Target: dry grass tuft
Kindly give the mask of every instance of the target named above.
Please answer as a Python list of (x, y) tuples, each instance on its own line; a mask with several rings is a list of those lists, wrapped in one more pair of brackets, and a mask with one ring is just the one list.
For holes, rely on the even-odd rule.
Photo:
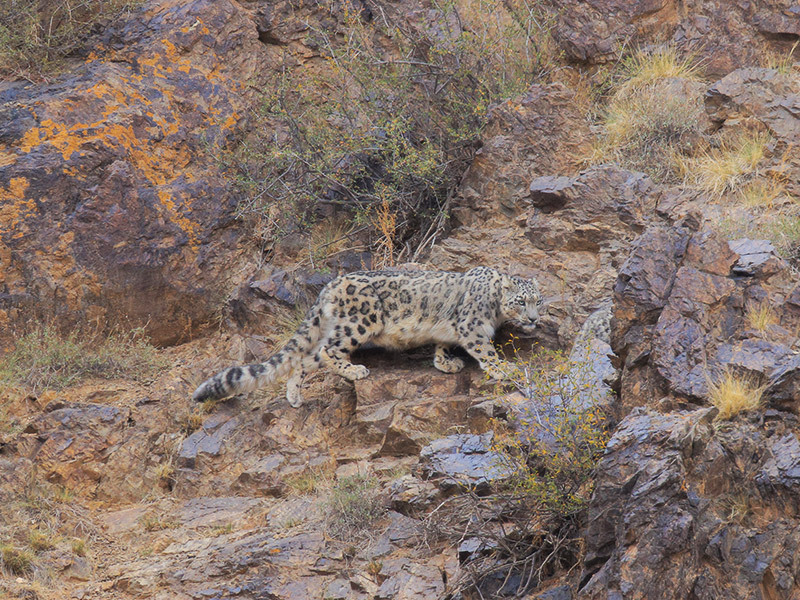
[(24, 575), (32, 572), (34, 561), (34, 556), (30, 551), (17, 548), (9, 544), (0, 546), (0, 556), (4, 567), (14, 574), (19, 575)]
[(724, 141), (719, 147), (702, 153), (696, 157), (683, 158), (677, 162), (686, 182), (694, 185), (718, 197), (735, 189), (757, 173), (757, 166), (764, 156), (766, 148), (771, 139), (768, 134), (761, 132), (754, 133), (749, 131), (740, 134), (732, 139)]
[(311, 495), (323, 489), (331, 486), (331, 481), (332, 473), (323, 468), (308, 468), (301, 473), (288, 477), (284, 482), (292, 494), (302, 496)]
[(86, 556), (88, 547), (86, 540), (81, 538), (74, 538), (71, 542), (71, 549), (74, 554), (78, 556)]
[(782, 54), (775, 52), (767, 52), (763, 57), (763, 67), (777, 70), (780, 74), (788, 74), (795, 68), (797, 55), (796, 52), (800, 41), (794, 43), (786, 54)]
[(30, 548), (36, 552), (40, 552), (49, 550), (55, 547), (54, 535), (50, 532), (44, 531), (38, 528), (28, 530), (27, 541)]
[(275, 349), (280, 349), (291, 339), (302, 323), (306, 315), (306, 311), (298, 304), (289, 312), (277, 314), (274, 317), (278, 332), (274, 337)]
[(778, 324), (778, 318), (771, 305), (766, 301), (761, 303), (754, 303), (748, 306), (745, 315), (745, 320), (749, 327), (763, 333), (772, 325)]
[(748, 208), (759, 208), (772, 209), (775, 205), (778, 198), (789, 196), (784, 183), (773, 178), (755, 180), (750, 182), (740, 190), (739, 194), (742, 204)]
[(719, 378), (708, 382), (709, 392), (709, 402), (719, 410), (718, 420), (727, 420), (744, 411), (755, 410), (761, 406), (765, 386), (759, 384), (754, 377), (734, 374), (730, 369), (726, 369)]
[(677, 49), (671, 45), (657, 49), (652, 52), (637, 50), (622, 62), (622, 71), (626, 81), (617, 89), (617, 95), (624, 94), (641, 87), (648, 86), (658, 81), (671, 78), (678, 78), (695, 81), (702, 80), (702, 73), (701, 64), (691, 55), (679, 56)]
[(665, 48), (651, 53), (637, 52), (623, 63), (622, 72), (623, 82), (617, 86), (602, 115), (603, 133), (596, 144), (589, 162), (595, 163), (613, 161), (626, 168), (645, 172), (657, 181), (678, 182), (680, 179), (672, 158), (700, 134), (703, 107), (700, 97), (687, 99), (684, 93), (676, 93), (676, 87), (683, 88), (683, 82), (700, 79), (700, 69), (691, 57), (680, 59), (674, 48)]
[(338, 254), (351, 248), (350, 238), (354, 228), (351, 223), (327, 219), (315, 224), (311, 229), (307, 246), (302, 250), (297, 258), (298, 262), (308, 262), (315, 269), (319, 269), (325, 261)]

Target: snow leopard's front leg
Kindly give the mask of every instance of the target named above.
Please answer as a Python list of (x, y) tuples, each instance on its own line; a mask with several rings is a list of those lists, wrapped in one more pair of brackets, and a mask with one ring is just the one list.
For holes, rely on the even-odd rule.
[(459, 325), (458, 330), (460, 339), (459, 344), (474, 358), (479, 362), (481, 369), (494, 379), (506, 379), (511, 371), (511, 367), (508, 362), (501, 359), (495, 349), (491, 338), (484, 333), (471, 328), (469, 323)]
[(446, 373), (456, 373), (461, 371), (465, 365), (462, 359), (452, 355), (451, 351), (449, 346), (442, 344), (437, 344), (435, 348), (435, 353), (433, 363), (436, 369)]

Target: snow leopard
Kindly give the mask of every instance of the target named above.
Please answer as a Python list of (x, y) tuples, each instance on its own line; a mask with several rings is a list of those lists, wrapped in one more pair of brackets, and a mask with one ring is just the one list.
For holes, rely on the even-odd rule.
[(367, 342), (389, 349), (400, 349), (435, 344), (433, 363), (438, 370), (448, 373), (458, 373), (466, 364), (451, 352), (454, 346), (461, 346), (491, 378), (502, 379), (508, 370), (493, 346), (492, 339), (499, 325), (510, 322), (530, 330), (539, 323), (543, 299), (536, 280), (508, 275), (490, 267), (477, 267), (463, 273), (438, 271), (360, 271), (339, 276), (326, 285), (291, 339), (266, 362), (227, 368), (201, 384), (191, 396), (196, 401), (220, 399), (255, 390), (288, 373), (286, 397), (291, 407), (300, 407), (304, 401), (300, 388), (303, 378), (323, 366), (351, 381), (366, 378), (369, 372), (365, 366), (351, 363), (349, 354)]

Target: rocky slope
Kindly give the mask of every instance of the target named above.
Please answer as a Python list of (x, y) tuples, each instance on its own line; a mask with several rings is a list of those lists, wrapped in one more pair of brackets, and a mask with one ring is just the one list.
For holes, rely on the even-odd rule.
[[(324, 273), (287, 274), (287, 265), (262, 264), (236, 215), (237, 192), (214, 156), (247, 129), (254, 84), (287, 50), (300, 60), (314, 55), (304, 37), (304, 23), (337, 12), (286, 3), (151, 0), (132, 19), (102, 32), (83, 64), (49, 84), (6, 83), (0, 87), (0, 326), (8, 344), (29, 319), (145, 326), (171, 364), (152, 384), (93, 380), (59, 391), (6, 390), (0, 420), (0, 540), (22, 545), (20, 531), (39, 528), (53, 533), (52, 544), (39, 546), (31, 569), (13, 569), (11, 555), (3, 554), (0, 592), (18, 598), (467, 598), (523, 594), (527, 598), (795, 598), (800, 591), (797, 539), (798, 414), (800, 295), (795, 267), (764, 240), (727, 240), (717, 225), (730, 208), (716, 196), (690, 186), (666, 185), (614, 164), (584, 165), (596, 134), (579, 89), (567, 80), (538, 84), (492, 109), (478, 154), (463, 179), (451, 209), (452, 228), (425, 260), (435, 268), (463, 270), (481, 263), (540, 280), (551, 307), (533, 341), (568, 350), (590, 312), (611, 300), (610, 343), (593, 356), (611, 355), (614, 431), (597, 468), (594, 492), (577, 531), (582, 552), (539, 574), (543, 584), (525, 589), (522, 573), (500, 566), (501, 577), (475, 574), (478, 561), (501, 559), (500, 544), (520, 543), (501, 509), (485, 522), (492, 535), (482, 539), (467, 531), (480, 497), (506, 476), (492, 448), (490, 418), (506, 419), (507, 406), (473, 365), (455, 376), (436, 372), (425, 349), (400, 355), (367, 350), (358, 355), (372, 375), (354, 385), (324, 372), (307, 383), (309, 403), (297, 410), (286, 406), (280, 386), (204, 408), (190, 406), (191, 389), (214, 369), (268, 355), (278, 337), (275, 316), (331, 275)], [(758, 169), (765, 178), (777, 173), (795, 195), (800, 166), (799, 71), (764, 68), (762, 58), (791, 46), (800, 34), (793, 4), (762, 1), (729, 7), (715, 3), (568, 3), (553, 14), (556, 37), (571, 60), (588, 63), (614, 60), (619, 40), (692, 44), (701, 37), (712, 80), (700, 85), (712, 143), (745, 124), (767, 130), (772, 138)], [(764, 387), (764, 408), (721, 422), (709, 404), (710, 385), (726, 370), (751, 375)], [(332, 500), (341, 481), (359, 481), (377, 516), (365, 532), (331, 526)], [(772, 309), (770, 323), (757, 328), (747, 314), (754, 305)], [(435, 518), (448, 510), (463, 529), (455, 534)], [(547, 545), (547, 527), (522, 543)], [(219, 319), (222, 329), (186, 343)]]

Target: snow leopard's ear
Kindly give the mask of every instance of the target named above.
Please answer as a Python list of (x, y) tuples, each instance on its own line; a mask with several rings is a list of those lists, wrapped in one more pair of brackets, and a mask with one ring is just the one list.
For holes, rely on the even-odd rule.
[(505, 293), (513, 293), (517, 291), (519, 287), (517, 280), (518, 278), (514, 276), (509, 276), (503, 275), (501, 283), (501, 290)]
[(523, 289), (530, 285), (530, 281), (524, 278), (517, 276), (511, 276), (510, 278), (516, 287)]

